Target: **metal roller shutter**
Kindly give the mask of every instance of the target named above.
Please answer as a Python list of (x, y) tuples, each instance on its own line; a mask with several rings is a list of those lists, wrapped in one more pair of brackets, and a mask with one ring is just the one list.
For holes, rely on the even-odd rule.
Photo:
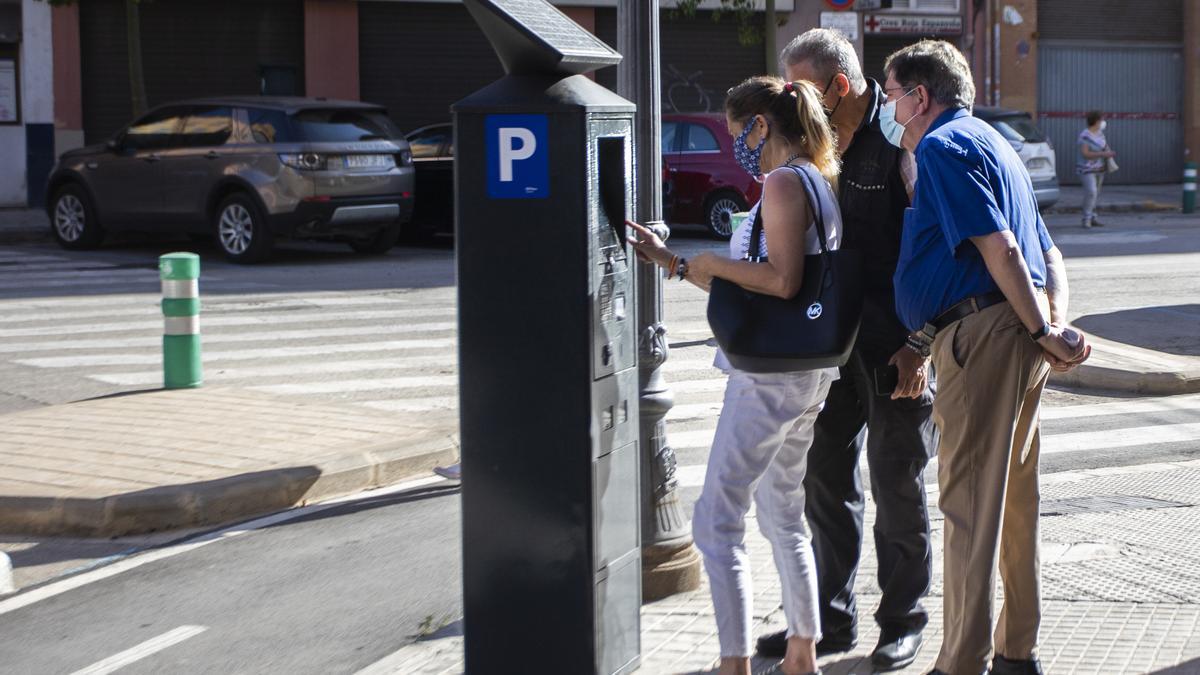
[(902, 48), (920, 41), (924, 37), (918, 36), (866, 36), (864, 40), (863, 57), (863, 69), (864, 75), (875, 79), (882, 84), (886, 79), (883, 69), (886, 59), (892, 54)]
[(1182, 2), (1196, 0), (1144, 0), (1137, 2), (1126, 0), (1041, 0), (1037, 5), (1038, 28), (1039, 38), (1043, 40), (1128, 40), (1178, 42), (1182, 41), (1183, 9)]
[[(263, 78), (282, 73), (298, 87), (291, 93), (303, 94), (304, 38), (304, 14), (301, 0), (158, 0), (140, 5), (145, 81), (149, 106), (197, 96), (261, 94)], [(79, 3), (84, 126), (86, 142), (99, 142), (130, 121), (131, 115), (123, 0), (90, 0)]]
[(1183, 157), (1182, 102), (1182, 0), (1149, 0), (1132, 4), (1123, 0), (1056, 0), (1038, 3), (1038, 90), (1039, 123), (1056, 148), (1059, 181), (1076, 184), (1077, 136), (1085, 125), (1085, 114), (1091, 110), (1103, 110), (1109, 120), (1105, 135), (1118, 154), (1119, 171), (1105, 179), (1115, 184), (1174, 182), (1181, 176)]
[[(660, 46), (663, 112), (719, 112), (723, 110), (725, 92), (746, 78), (763, 73), (763, 47), (761, 43), (747, 46), (739, 43), (737, 20), (731, 13), (714, 22), (712, 12), (699, 12), (692, 18), (673, 16), (671, 10), (663, 10), (660, 20), (661, 41)], [(597, 8), (596, 13), (596, 35), (616, 48), (616, 10), (609, 8)], [(597, 81), (603, 85), (615, 89), (617, 68), (608, 68), (597, 72)]]
[(429, 124), (450, 122), (451, 116), (449, 108), (454, 103), (502, 76), (503, 70), (492, 48), (462, 4), (387, 2), (359, 2), (360, 92), (364, 101), (385, 105), (396, 124), (406, 132)]

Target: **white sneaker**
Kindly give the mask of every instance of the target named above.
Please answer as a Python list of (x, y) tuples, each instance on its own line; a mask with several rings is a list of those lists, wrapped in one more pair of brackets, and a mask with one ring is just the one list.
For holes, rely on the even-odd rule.
[(444, 478), (451, 480), (461, 481), (461, 463), (456, 463), (449, 466), (438, 466), (433, 469), (434, 473)]
[(1091, 229), (1093, 228), (1093, 224), (1091, 220), (1085, 218), (1082, 222), (1082, 227), (1085, 229)]

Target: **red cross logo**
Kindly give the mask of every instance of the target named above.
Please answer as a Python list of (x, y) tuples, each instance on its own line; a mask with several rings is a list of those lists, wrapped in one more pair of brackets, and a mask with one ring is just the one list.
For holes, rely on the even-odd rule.
[(868, 16), (864, 23), (866, 28), (866, 32), (872, 33), (876, 32), (880, 25), (878, 18), (873, 14)]

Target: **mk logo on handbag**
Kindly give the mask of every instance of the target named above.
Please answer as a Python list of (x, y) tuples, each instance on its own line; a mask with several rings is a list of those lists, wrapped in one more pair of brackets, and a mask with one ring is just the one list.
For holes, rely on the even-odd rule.
[(807, 315), (808, 319), (813, 320), (818, 319), (822, 314), (823, 308), (820, 302), (815, 302), (807, 308)]

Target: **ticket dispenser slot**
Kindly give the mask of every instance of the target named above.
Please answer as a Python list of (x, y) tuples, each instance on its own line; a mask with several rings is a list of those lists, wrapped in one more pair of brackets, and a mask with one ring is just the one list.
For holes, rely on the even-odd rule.
[[(626, 202), (627, 168), (626, 147), (626, 137), (608, 137), (597, 139), (597, 162), (601, 219), (612, 232), (612, 244), (603, 248), (614, 249), (614, 253), (624, 260), (626, 233), (625, 219), (627, 211)], [(607, 237), (607, 231), (603, 236)]]

